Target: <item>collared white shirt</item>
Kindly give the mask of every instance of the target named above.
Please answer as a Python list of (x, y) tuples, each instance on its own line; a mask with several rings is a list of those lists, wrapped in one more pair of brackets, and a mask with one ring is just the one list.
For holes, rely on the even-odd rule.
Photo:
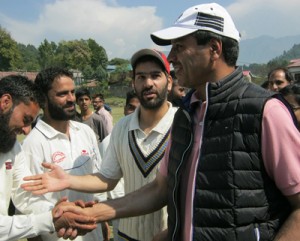
[[(138, 166), (131, 151), (129, 143), (129, 134), (134, 133), (134, 138), (136, 153), (138, 153), (145, 158), (151, 156), (155, 158), (157, 156), (155, 152), (166, 136), (173, 121), (173, 117), (177, 110), (170, 102), (169, 105), (169, 109), (155, 127), (147, 134), (140, 129), (139, 120), (140, 106), (131, 114), (124, 117), (114, 126), (107, 149), (103, 158), (103, 161), (100, 168), (100, 173), (107, 178), (116, 179), (124, 178), (124, 189), (126, 194), (136, 190), (154, 180), (160, 164), (153, 165), (151, 170), (145, 177), (141, 167)], [(154, 213), (141, 216), (123, 219), (120, 220), (119, 229), (121, 232), (134, 239), (146, 241), (151, 241), (155, 234), (161, 231), (167, 227), (167, 214), (166, 207)]]
[[(50, 162), (60, 166), (68, 173), (74, 175), (85, 175), (98, 172), (101, 161), (97, 140), (94, 132), (88, 125), (74, 121), (69, 121), (69, 137), (63, 133), (59, 132), (42, 120), (39, 120), (34, 128), (25, 139), (23, 143), (23, 147), (25, 152), (28, 157), (29, 161), (28, 165), (32, 173), (37, 174), (44, 173), (46, 170), (41, 165), (42, 162)], [(69, 190), (64, 190), (64, 191), (52, 193), (48, 193), (44, 195), (50, 202), (54, 204), (63, 197), (67, 196), (70, 201), (74, 201), (80, 199), (84, 201), (90, 201), (95, 199), (95, 195)], [(98, 225), (98, 228), (84, 236), (79, 236), (76, 240), (97, 241), (102, 239), (101, 225)], [(43, 236), (43, 240), (64, 240), (57, 238), (56, 234)], [(37, 207), (33, 212), (39, 212)]]
[(28, 208), (28, 199), (31, 198), (31, 193), (21, 190), (20, 186), (23, 182), (23, 178), (31, 174), (26, 167), (26, 158), (20, 144), (16, 142), (12, 150), (7, 153), (0, 153), (0, 183), (1, 181), (0, 190), (0, 241), (18, 240), (18, 239), (35, 236), (43, 232), (50, 232), (54, 231), (51, 212), (45, 212), (35, 215), (22, 215), (8, 216), (8, 210), (10, 199), (11, 197), (14, 203), (17, 208), (25, 210)]

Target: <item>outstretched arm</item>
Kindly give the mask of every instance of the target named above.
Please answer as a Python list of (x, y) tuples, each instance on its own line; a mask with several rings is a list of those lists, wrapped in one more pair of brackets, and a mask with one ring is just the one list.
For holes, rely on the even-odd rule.
[(167, 204), (167, 178), (163, 176), (158, 173), (155, 180), (136, 191), (133, 192), (121, 198), (110, 200), (100, 203), (95, 204), (92, 208), (87, 208), (87, 216), (94, 216), (98, 222), (100, 222), (118, 218), (130, 217), (142, 215), (153, 212), (162, 208)]
[(115, 187), (119, 180), (105, 178), (100, 174), (93, 174), (82, 176), (75, 176), (67, 174), (62, 168), (54, 164), (48, 163), (42, 163), (43, 166), (51, 171), (42, 174), (38, 174), (33, 176), (28, 176), (23, 179), (26, 181), (32, 181), (22, 184), (21, 186), (24, 190), (28, 191), (32, 191), (33, 194), (39, 195), (44, 194), (50, 192), (55, 192), (60, 191), (66, 189), (70, 189), (84, 192), (88, 192), (93, 193), (107, 191), (111, 190)]
[[(82, 209), (86, 216), (93, 216), (96, 220), (97, 223), (113, 219), (120, 218), (137, 216), (142, 215), (153, 212), (161, 208), (166, 205), (167, 201), (167, 178), (163, 176), (158, 173), (155, 180), (136, 191), (129, 194), (121, 198), (115, 199), (110, 200), (105, 202), (95, 204), (93, 207), (89, 207)], [(71, 229), (66, 231), (65, 229), (61, 229), (59, 234), (65, 238), (71, 237), (72, 231)], [(77, 211), (71, 206), (64, 210), (72, 212)]]

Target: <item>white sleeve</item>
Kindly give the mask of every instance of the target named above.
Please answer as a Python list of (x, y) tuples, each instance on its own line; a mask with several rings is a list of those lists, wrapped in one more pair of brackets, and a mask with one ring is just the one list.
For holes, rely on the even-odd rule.
[(52, 219), (52, 215), (50, 211), (42, 214), (35, 215), (31, 214), (32, 215), (24, 215), (4, 216), (0, 216), (0, 241), (8, 241), (17, 240), (23, 238), (27, 238), (36, 236), (43, 233), (49, 232), (53, 232), (55, 231)]
[[(12, 193), (12, 200), (14, 204), (18, 211), (24, 214), (36, 213), (40, 213), (45, 212), (51, 210), (55, 205), (44, 197), (46, 196), (40, 196), (34, 195), (30, 192), (25, 191), (19, 186), (24, 183), (23, 178), (26, 176), (32, 175), (32, 173), (29, 169), (29, 162), (33, 162), (33, 160), (29, 160), (29, 155), (27, 156), (25, 152), (21, 151), (15, 158), (15, 166), (13, 178)], [(38, 155), (31, 155), (37, 158), (39, 158)]]
[(123, 175), (120, 164), (118, 161), (117, 149), (118, 149), (120, 145), (119, 140), (120, 142), (120, 136), (117, 136), (121, 134), (120, 126), (119, 122), (114, 128), (111, 134), (109, 143), (104, 153), (104, 154), (100, 168), (100, 172), (104, 177), (112, 179), (118, 179), (122, 178)]
[[(101, 164), (102, 163), (102, 159), (101, 157), (99, 148), (97, 138), (96, 140), (96, 136), (93, 130), (91, 128), (90, 130), (90, 135), (92, 138), (93, 149), (95, 150), (95, 155), (93, 173), (99, 173)], [(107, 200), (107, 193), (105, 192), (103, 193), (95, 193), (94, 195), (94, 199), (101, 202)]]

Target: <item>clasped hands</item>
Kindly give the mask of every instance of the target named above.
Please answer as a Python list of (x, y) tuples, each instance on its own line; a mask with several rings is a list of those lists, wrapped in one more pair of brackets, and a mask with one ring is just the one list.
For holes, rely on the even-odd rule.
[(89, 202), (84, 202), (80, 200), (73, 202), (68, 202), (66, 198), (62, 198), (55, 206), (52, 211), (53, 221), (56, 232), (58, 237), (62, 237), (65, 239), (69, 239), (73, 240), (79, 235), (84, 235), (89, 232), (95, 229), (98, 226), (94, 217), (88, 216), (86, 210), (91, 207), (97, 202), (93, 201)]

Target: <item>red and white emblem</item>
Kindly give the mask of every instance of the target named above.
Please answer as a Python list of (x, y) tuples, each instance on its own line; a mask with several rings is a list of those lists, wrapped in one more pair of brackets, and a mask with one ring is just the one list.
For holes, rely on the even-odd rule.
[(65, 160), (66, 159), (66, 155), (62, 152), (58, 151), (59, 152), (55, 152), (52, 156), (52, 162), (57, 163), (59, 163)]
[(87, 150), (82, 150), (81, 153), (81, 155), (85, 156), (89, 155), (89, 154)]
[(12, 162), (5, 162), (6, 170), (11, 170), (12, 168)]

